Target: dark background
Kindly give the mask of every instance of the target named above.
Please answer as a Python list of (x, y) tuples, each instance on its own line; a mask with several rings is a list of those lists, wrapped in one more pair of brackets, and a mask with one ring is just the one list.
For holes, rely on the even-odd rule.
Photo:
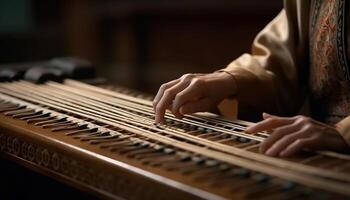
[(242, 53), (249, 51), (251, 42), (258, 31), (262, 29), (282, 9), (282, 0), (276, 0), (263, 1), (257, 0), (130, 0), (40, 0), (0, 1), (0, 64), (6, 63), (39, 60), (60, 56), (78, 56), (88, 59), (97, 65), (99, 75), (108, 78), (112, 82), (151, 93), (155, 93), (161, 83), (168, 81), (188, 72), (211, 72), (224, 67), (231, 61)]

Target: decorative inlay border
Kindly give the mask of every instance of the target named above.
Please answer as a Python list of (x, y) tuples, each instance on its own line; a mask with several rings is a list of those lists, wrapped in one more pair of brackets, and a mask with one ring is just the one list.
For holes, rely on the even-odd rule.
[(122, 175), (112, 174), (107, 171), (98, 170), (82, 162), (72, 158), (70, 156), (55, 152), (49, 149), (33, 143), (31, 143), (14, 136), (0, 132), (0, 154), (4, 154), (27, 161), (32, 165), (36, 166), (45, 170), (52, 171), (61, 175), (66, 179), (73, 180), (79, 183), (91, 186), (99, 192), (103, 191), (103, 195), (105, 195), (109, 198), (113, 198), (117, 199), (121, 198), (136, 199), (165, 199), (165, 196), (152, 190), (147, 186), (138, 184), (125, 177), (122, 177)]

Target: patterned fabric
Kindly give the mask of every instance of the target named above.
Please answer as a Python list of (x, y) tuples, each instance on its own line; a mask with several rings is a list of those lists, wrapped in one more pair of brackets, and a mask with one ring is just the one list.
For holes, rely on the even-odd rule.
[(345, 34), (347, 42), (347, 46), (346, 47), (347, 51), (346, 56), (347, 54), (347, 63), (349, 68), (350, 66), (350, 3), (348, 3), (350, 2), (346, 3), (346, 13), (345, 15), (347, 20), (345, 20), (346, 26), (347, 26), (346, 29), (346, 34)]
[(350, 114), (350, 84), (347, 49), (346, 29), (347, 15), (346, 11), (348, 10), (345, 5), (345, 0), (315, 0), (312, 5), (311, 16), (310, 43), (310, 77), (309, 81), (310, 89), (311, 111), (312, 117), (324, 122), (332, 124), (336, 123)]

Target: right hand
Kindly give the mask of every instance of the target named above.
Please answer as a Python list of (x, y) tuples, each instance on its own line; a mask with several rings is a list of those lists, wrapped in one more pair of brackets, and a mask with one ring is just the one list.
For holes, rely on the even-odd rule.
[(189, 114), (197, 112), (210, 111), (212, 110), (224, 99), (235, 94), (237, 89), (235, 80), (231, 75), (225, 72), (213, 72), (215, 73), (203, 74), (185, 74), (180, 78), (166, 83), (161, 86), (153, 102), (153, 106), (155, 113), (155, 119), (156, 123), (163, 123), (166, 109), (168, 109), (178, 118), (182, 118), (184, 114)]

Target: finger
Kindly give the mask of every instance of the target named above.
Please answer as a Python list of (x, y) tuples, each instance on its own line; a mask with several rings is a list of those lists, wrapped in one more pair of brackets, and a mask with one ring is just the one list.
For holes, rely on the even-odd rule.
[(296, 140), (292, 143), (284, 150), (278, 155), (282, 157), (287, 157), (295, 154), (300, 151), (304, 148), (311, 148), (317, 144), (317, 137), (310, 137), (308, 138), (298, 139)]
[(178, 79), (171, 81), (162, 85), (159, 89), (153, 101), (153, 105), (154, 111), (159, 101), (163, 95), (165, 90), (173, 86), (179, 82), (180, 80), (181, 79)]
[(172, 113), (176, 118), (181, 119), (183, 118), (183, 116), (180, 112), (179, 109), (175, 109), (174, 106), (174, 104), (171, 104), (170, 107), (172, 109), (170, 109)]
[(293, 123), (295, 119), (294, 118), (280, 117), (270, 117), (247, 128), (246, 131), (246, 132), (251, 133), (255, 133), (257, 132), (271, 130), (276, 128), (282, 126)]
[(176, 96), (173, 102), (173, 106), (172, 110), (175, 116), (176, 115), (181, 115), (180, 110), (179, 112), (180, 107), (186, 103), (187, 102), (193, 102), (199, 99), (199, 98), (203, 98), (201, 96), (201, 94), (203, 90), (203, 86), (197, 81), (193, 81), (195, 82), (191, 82), (189, 86), (179, 93)]
[(191, 114), (191, 113), (207, 111), (209, 110), (212, 104), (212, 100), (209, 98), (204, 98), (197, 101), (191, 102), (185, 104), (181, 107), (180, 108), (180, 112), (182, 115), (187, 114)]
[(265, 154), (269, 156), (277, 156), (283, 151), (291, 144), (298, 139), (302, 139), (301, 131), (297, 131), (297, 132), (290, 134), (286, 135), (278, 140), (274, 143), (272, 145), (270, 148), (268, 148)]
[(293, 124), (283, 126), (275, 129), (270, 136), (261, 143), (260, 148), (260, 152), (264, 153), (272, 146), (279, 140), (284, 137), (287, 137), (287, 135), (291, 134), (298, 131), (299, 129), (299, 127), (293, 123)]
[(158, 123), (163, 122), (164, 120), (164, 116), (167, 108), (169, 108), (173, 101), (173, 100), (177, 93), (178, 93), (188, 86), (189, 82), (187, 81), (180, 81), (174, 85), (170, 88), (164, 91), (163, 95), (159, 101), (156, 106), (155, 113), (155, 122)]

